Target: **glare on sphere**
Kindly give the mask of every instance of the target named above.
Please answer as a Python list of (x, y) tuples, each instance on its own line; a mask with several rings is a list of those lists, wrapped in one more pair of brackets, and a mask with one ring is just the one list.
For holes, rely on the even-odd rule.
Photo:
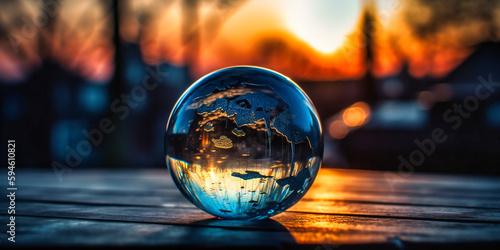
[(196, 82), (182, 95), (172, 111), (167, 127), (165, 139), (166, 162), (176, 185), (191, 202), (201, 209), (218, 217), (230, 219), (263, 219), (282, 212), (299, 201), (313, 183), (321, 164), (323, 145), (320, 123), (313, 104), (303, 91), (290, 79), (274, 71), (256, 67), (233, 67), (220, 70), (207, 75)]

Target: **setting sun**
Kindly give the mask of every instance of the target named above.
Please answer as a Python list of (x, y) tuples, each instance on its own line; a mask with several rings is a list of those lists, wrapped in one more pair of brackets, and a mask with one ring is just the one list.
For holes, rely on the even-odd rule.
[(301, 39), (306, 42), (318, 51), (326, 54), (334, 52), (344, 42), (345, 36), (354, 30), (354, 25), (359, 15), (361, 7), (359, 1), (331, 1), (325, 0), (307, 1), (293, 0), (284, 5), (285, 19), (286, 27)]

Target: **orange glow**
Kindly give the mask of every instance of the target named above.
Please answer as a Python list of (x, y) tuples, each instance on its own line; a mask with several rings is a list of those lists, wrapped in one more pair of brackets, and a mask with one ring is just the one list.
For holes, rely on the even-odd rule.
[(346, 125), (351, 127), (355, 127), (365, 124), (370, 113), (370, 109), (369, 107), (366, 103), (362, 102), (359, 102), (354, 104), (343, 112), (343, 120)]
[[(217, 1), (194, 1), (189, 4), (182, 0), (162, 1), (128, 1), (119, 1), (120, 10), (119, 36), (127, 43), (137, 43), (140, 47), (143, 61), (150, 65), (166, 62), (176, 65), (188, 65), (190, 72), (196, 78), (218, 69), (236, 65), (256, 65), (273, 69), (298, 80), (329, 81), (348, 79), (360, 79), (369, 69), (377, 78), (397, 74), (404, 68), (414, 77), (444, 77), (453, 70), (473, 52), (473, 46), (484, 41), (494, 40), (495, 36), (491, 29), (500, 19), (488, 22), (480, 18), (473, 19), (456, 24), (442, 25), (432, 20), (439, 8), (429, 8), (426, 1), (402, 1), (390, 9), (378, 0), (379, 10), (375, 8), (375, 1), (301, 1), (275, 0), (231, 1), (224, 3)], [(47, 58), (90, 79), (102, 81), (107, 80), (113, 73), (114, 46), (112, 41), (113, 20), (107, 5), (97, 0), (89, 1), (77, 1), (61, 5), (52, 26), (36, 28), (32, 37), (23, 38), (23, 26), (18, 27), (10, 24), (12, 20), (19, 19), (19, 13), (31, 21), (41, 9), (35, 2), (23, 2), (24, 10), (14, 11), (20, 5), (6, 4), (1, 6), (4, 17), (1, 21), (11, 35), (23, 39), (15, 53), (9, 41), (0, 43), (0, 73), (3, 79), (21, 79)], [(370, 62), (366, 61), (367, 44), (365, 36), (367, 32), (363, 18), (367, 13), (372, 17), (374, 31), (370, 46), (373, 57)], [(416, 34), (415, 30), (422, 26), (436, 28), (429, 34)], [(46, 50), (39, 50), (40, 43), (46, 45)], [(323, 11), (332, 15), (321, 18)]]
[[(113, 26), (112, 17), (108, 12), (110, 7), (98, 0), (91, 1), (74, 1), (57, 5), (57, 11), (52, 18), (52, 22), (40, 23), (40, 16), (45, 16), (49, 19), (50, 14), (46, 13), (39, 2), (33, 1), (11, 2), (2, 6), (1, 14), (5, 17), (0, 21), (8, 29), (11, 41), (7, 43), (0, 43), (0, 72), (3, 79), (19, 79), (41, 64), (44, 59), (48, 59), (58, 62), (62, 67), (75, 72), (88, 79), (102, 82), (108, 80), (113, 72), (114, 47), (112, 43)], [(5, 21), (20, 19), (22, 16), (23, 24), (14, 26), (10, 25), (13, 21)], [(9, 7), (17, 10), (9, 12)]]
[(366, 115), (362, 109), (357, 107), (351, 107), (347, 109), (346, 109), (343, 114), (344, 123), (349, 126), (353, 127), (362, 125), (363, 124), (366, 117)]
[(210, 137), (208, 132), (203, 131), (201, 141), (202, 139), (202, 145), (203, 149), (200, 149), (201, 154), (202, 153), (204, 148), (205, 148), (209, 145), (210, 141)]
[[(439, 8), (431, 9), (422, 1), (401, 1), (398, 11), (394, 11), (388, 22), (378, 34), (375, 39), (376, 46), (374, 50), (376, 54), (374, 68), (374, 74), (380, 77), (390, 74), (398, 73), (403, 65), (408, 66), (408, 70), (411, 75), (418, 78), (429, 76), (434, 77), (444, 77), (466, 59), (473, 51), (472, 46), (481, 42), (490, 40), (491, 33), (480, 31), (495, 22), (489, 24), (478, 18), (450, 25), (443, 25), (431, 19), (439, 16)], [(429, 27), (426, 34), (415, 34), (417, 28)], [(472, 9), (469, 13), (475, 13)], [(470, 7), (475, 7), (472, 3)]]
[(338, 120), (332, 122), (329, 127), (329, 132), (332, 137), (336, 139), (342, 139), (347, 135), (348, 131), (348, 127), (342, 121)]
[[(193, 21), (188, 40), (183, 40), (186, 31), (183, 25), (185, 8), (180, 1), (173, 1), (168, 4), (153, 4), (149, 2), (128, 1), (124, 12), (130, 15), (120, 29), (121, 36), (127, 41), (137, 41), (141, 46), (144, 61), (149, 64), (155, 64), (164, 61), (178, 65), (189, 63), (190, 69), (195, 78), (221, 68), (237, 65), (257, 65), (275, 70), (296, 79), (331, 80), (361, 77), (365, 71), (362, 59), (356, 49), (340, 49), (351, 44), (359, 44), (358, 37), (345, 34), (357, 32), (348, 27), (355, 27), (356, 23), (347, 23), (349, 33), (340, 33), (335, 29), (315, 33), (314, 40), (323, 42), (335, 51), (326, 55), (322, 46), (298, 36), (296, 31), (297, 25), (290, 27), (290, 19), (286, 17), (288, 2), (283, 0), (279, 1), (269, 1), (258, 0), (238, 2), (237, 7), (222, 7), (211, 1), (197, 1), (198, 20)], [(321, 33), (335, 37), (336, 41), (332, 46), (328, 40), (322, 41)], [(149, 16), (147, 24), (140, 25), (141, 16)]]

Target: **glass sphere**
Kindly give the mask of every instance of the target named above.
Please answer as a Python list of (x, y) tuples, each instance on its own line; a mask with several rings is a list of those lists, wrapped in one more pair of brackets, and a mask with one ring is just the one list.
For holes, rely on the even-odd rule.
[(312, 184), (320, 168), (323, 150), (322, 131), (317, 113), (311, 101), (298, 85), (285, 76), (270, 70), (257, 67), (242, 66), (222, 69), (206, 75), (193, 84), (179, 99), (172, 112), (166, 129), (165, 144), (166, 161), (172, 177), (180, 191), (194, 204), (201, 209), (215, 216), (228, 219), (264, 219), (284, 211), (300, 200)]

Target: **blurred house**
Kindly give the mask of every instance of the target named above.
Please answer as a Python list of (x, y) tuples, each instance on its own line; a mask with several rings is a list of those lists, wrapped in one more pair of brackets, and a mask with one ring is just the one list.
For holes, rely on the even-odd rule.
[[(486, 42), (476, 46), (475, 51), (468, 58), (445, 77), (425, 80), (409, 79), (408, 74), (403, 71), (399, 75), (384, 79), (380, 79), (379, 88), (382, 99), (373, 105), (370, 120), (362, 127), (354, 130), (338, 142), (350, 166), (355, 168), (376, 169), (397, 171), (400, 165), (409, 164), (417, 171), (500, 173), (500, 101), (500, 78), (495, 74), (500, 65), (500, 43)], [(443, 142), (430, 142), (435, 129), (441, 129), (447, 139)], [(386, 88), (397, 88), (399, 95), (393, 96)], [(409, 86), (419, 86), (417, 89)]]

